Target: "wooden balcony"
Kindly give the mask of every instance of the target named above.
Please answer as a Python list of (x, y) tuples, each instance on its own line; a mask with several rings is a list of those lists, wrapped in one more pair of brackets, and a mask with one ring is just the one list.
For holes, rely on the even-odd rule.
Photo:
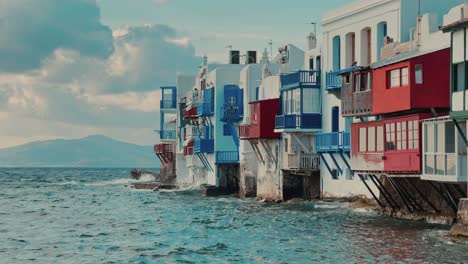
[(349, 152), (350, 150), (350, 133), (346, 132), (334, 132), (330, 133), (321, 133), (317, 134), (316, 139), (316, 149), (318, 153), (336, 152), (340, 151)]
[(173, 144), (169, 144), (161, 143), (163, 144), (158, 144), (154, 145), (154, 150), (155, 154), (159, 154), (174, 153), (174, 146)]
[(212, 139), (196, 139), (194, 143), (194, 153), (213, 153), (214, 151), (214, 140)]
[(320, 170), (320, 156), (316, 154), (293, 153), (292, 153), (288, 153), (287, 168), (284, 169), (291, 170), (298, 170), (309, 171)]
[(359, 117), (372, 115), (372, 71), (368, 68), (362, 68), (353, 68), (348, 72), (342, 73), (342, 85), (341, 94), (342, 112), (342, 116), (347, 117)]
[(239, 163), (239, 152), (237, 151), (217, 151), (216, 154), (216, 164), (235, 164)]
[(184, 111), (184, 115), (183, 113), (184, 119), (191, 119), (198, 118), (197, 111), (197, 106), (195, 105), (189, 105)]

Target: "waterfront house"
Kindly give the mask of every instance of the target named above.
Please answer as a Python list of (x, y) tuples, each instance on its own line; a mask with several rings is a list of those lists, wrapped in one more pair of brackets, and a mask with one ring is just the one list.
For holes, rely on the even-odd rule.
[(176, 127), (177, 117), (176, 113), (177, 97), (176, 86), (166, 86), (161, 88), (160, 113), (160, 129), (158, 130), (160, 142), (159, 144), (154, 145), (154, 152), (160, 161), (160, 171), (168, 177), (176, 177), (176, 172), (175, 161), (176, 157), (175, 153), (176, 139)]
[[(399, 45), (403, 43), (414, 43), (417, 30), (418, 14), (427, 12), (441, 15), (446, 13), (450, 7), (463, 1), (452, 0), (446, 1), (431, 0), (423, 1), (419, 7), (418, 1), (404, 0), (360, 0), (332, 11), (324, 15), (322, 19), (322, 54), (321, 58), (323, 75), (322, 115), (323, 119), (322, 132), (317, 137), (316, 148), (322, 158), (322, 179), (324, 196), (347, 196), (359, 194), (371, 195), (368, 190), (352, 172), (350, 156), (351, 146), (350, 134), (351, 123), (374, 115), (376, 105), (372, 103), (374, 75), (369, 67), (388, 57), (405, 52), (405, 49), (411, 49), (412, 45)], [(437, 27), (438, 21), (432, 21), (429, 26), (432, 32)], [(366, 120), (375, 120), (374, 116)], [(378, 190), (374, 188), (374, 192), (378, 194)]]

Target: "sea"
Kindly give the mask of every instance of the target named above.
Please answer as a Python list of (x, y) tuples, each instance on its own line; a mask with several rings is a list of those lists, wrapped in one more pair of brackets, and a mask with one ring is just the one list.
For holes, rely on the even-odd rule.
[(0, 263), (266, 263), (468, 263), (468, 240), (448, 237), (449, 226), (402, 220), (386, 217), (364, 209), (353, 209), (345, 204), (336, 202), (296, 202), (280, 204), (261, 203), (253, 199), (238, 199), (234, 197), (204, 198), (195, 186), (183, 190), (158, 192), (134, 190), (128, 187), (132, 182), (129, 178), (130, 169), (12, 168), (0, 169)]

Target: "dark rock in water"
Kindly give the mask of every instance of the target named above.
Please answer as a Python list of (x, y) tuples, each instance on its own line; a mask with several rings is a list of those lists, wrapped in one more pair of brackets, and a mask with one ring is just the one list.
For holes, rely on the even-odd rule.
[(203, 195), (210, 197), (214, 197), (219, 196), (228, 195), (228, 191), (224, 188), (220, 188), (213, 185), (209, 185), (205, 184), (200, 186), (202, 187), (201, 188)]
[(138, 180), (140, 180), (142, 175), (151, 175), (155, 177), (156, 180), (160, 175), (159, 173), (156, 173), (149, 171), (137, 169), (133, 169), (130, 173), (130, 177), (133, 179)]
[(140, 190), (151, 190), (155, 191), (162, 190), (168, 190), (177, 189), (177, 186), (169, 184), (164, 184), (156, 182), (152, 182), (148, 183), (135, 183), (131, 185), (131, 187)]
[(468, 199), (460, 199), (458, 209), (457, 218), (457, 222), (452, 228), (451, 227), (450, 234), (454, 236), (459, 236), (468, 237)]

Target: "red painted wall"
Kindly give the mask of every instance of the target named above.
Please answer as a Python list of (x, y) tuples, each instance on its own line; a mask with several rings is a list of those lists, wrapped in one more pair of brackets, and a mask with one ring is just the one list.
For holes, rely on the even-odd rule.
[[(257, 126), (260, 130), (260, 138), (279, 138), (280, 134), (274, 132), (275, 126), (275, 116), (279, 114), (279, 97), (274, 99), (269, 99), (255, 102), (251, 103), (251, 126)], [(257, 121), (254, 121), (254, 104), (258, 105), (257, 106)]]
[[(383, 162), (383, 172), (396, 173), (421, 173), (422, 169), (422, 161), (421, 157), (422, 149), (422, 129), (421, 120), (429, 118), (432, 118), (432, 114), (415, 114), (394, 118), (390, 118), (374, 122), (356, 123), (352, 125), (352, 133), (351, 137), (352, 151), (352, 158), (361, 162), (367, 162), (371, 164), (357, 164), (353, 167), (359, 168), (358, 170), (364, 171), (368, 170), (362, 168), (368, 168), (369, 171), (375, 171), (375, 168), (381, 167)], [(386, 143), (386, 133), (387, 131), (386, 124), (408, 121), (412, 121), (414, 120), (418, 120), (418, 145), (417, 149), (410, 149), (408, 144), (406, 150), (387, 150)], [(379, 125), (380, 124), (384, 125), (383, 135), (384, 141), (384, 152), (359, 152), (359, 128)], [(406, 130), (406, 139), (409, 140), (408, 124)], [(383, 161), (379, 161), (380, 158)]]
[[(421, 108), (448, 108), (450, 101), (450, 48), (438, 51), (411, 58), (407, 60), (378, 68), (373, 70), (373, 115), (391, 113)], [(404, 67), (408, 67), (409, 80), (408, 85), (392, 88), (388, 88), (388, 71)], [(423, 70), (423, 84), (416, 84), (415, 79), (415, 68), (417, 64), (422, 64)]]

